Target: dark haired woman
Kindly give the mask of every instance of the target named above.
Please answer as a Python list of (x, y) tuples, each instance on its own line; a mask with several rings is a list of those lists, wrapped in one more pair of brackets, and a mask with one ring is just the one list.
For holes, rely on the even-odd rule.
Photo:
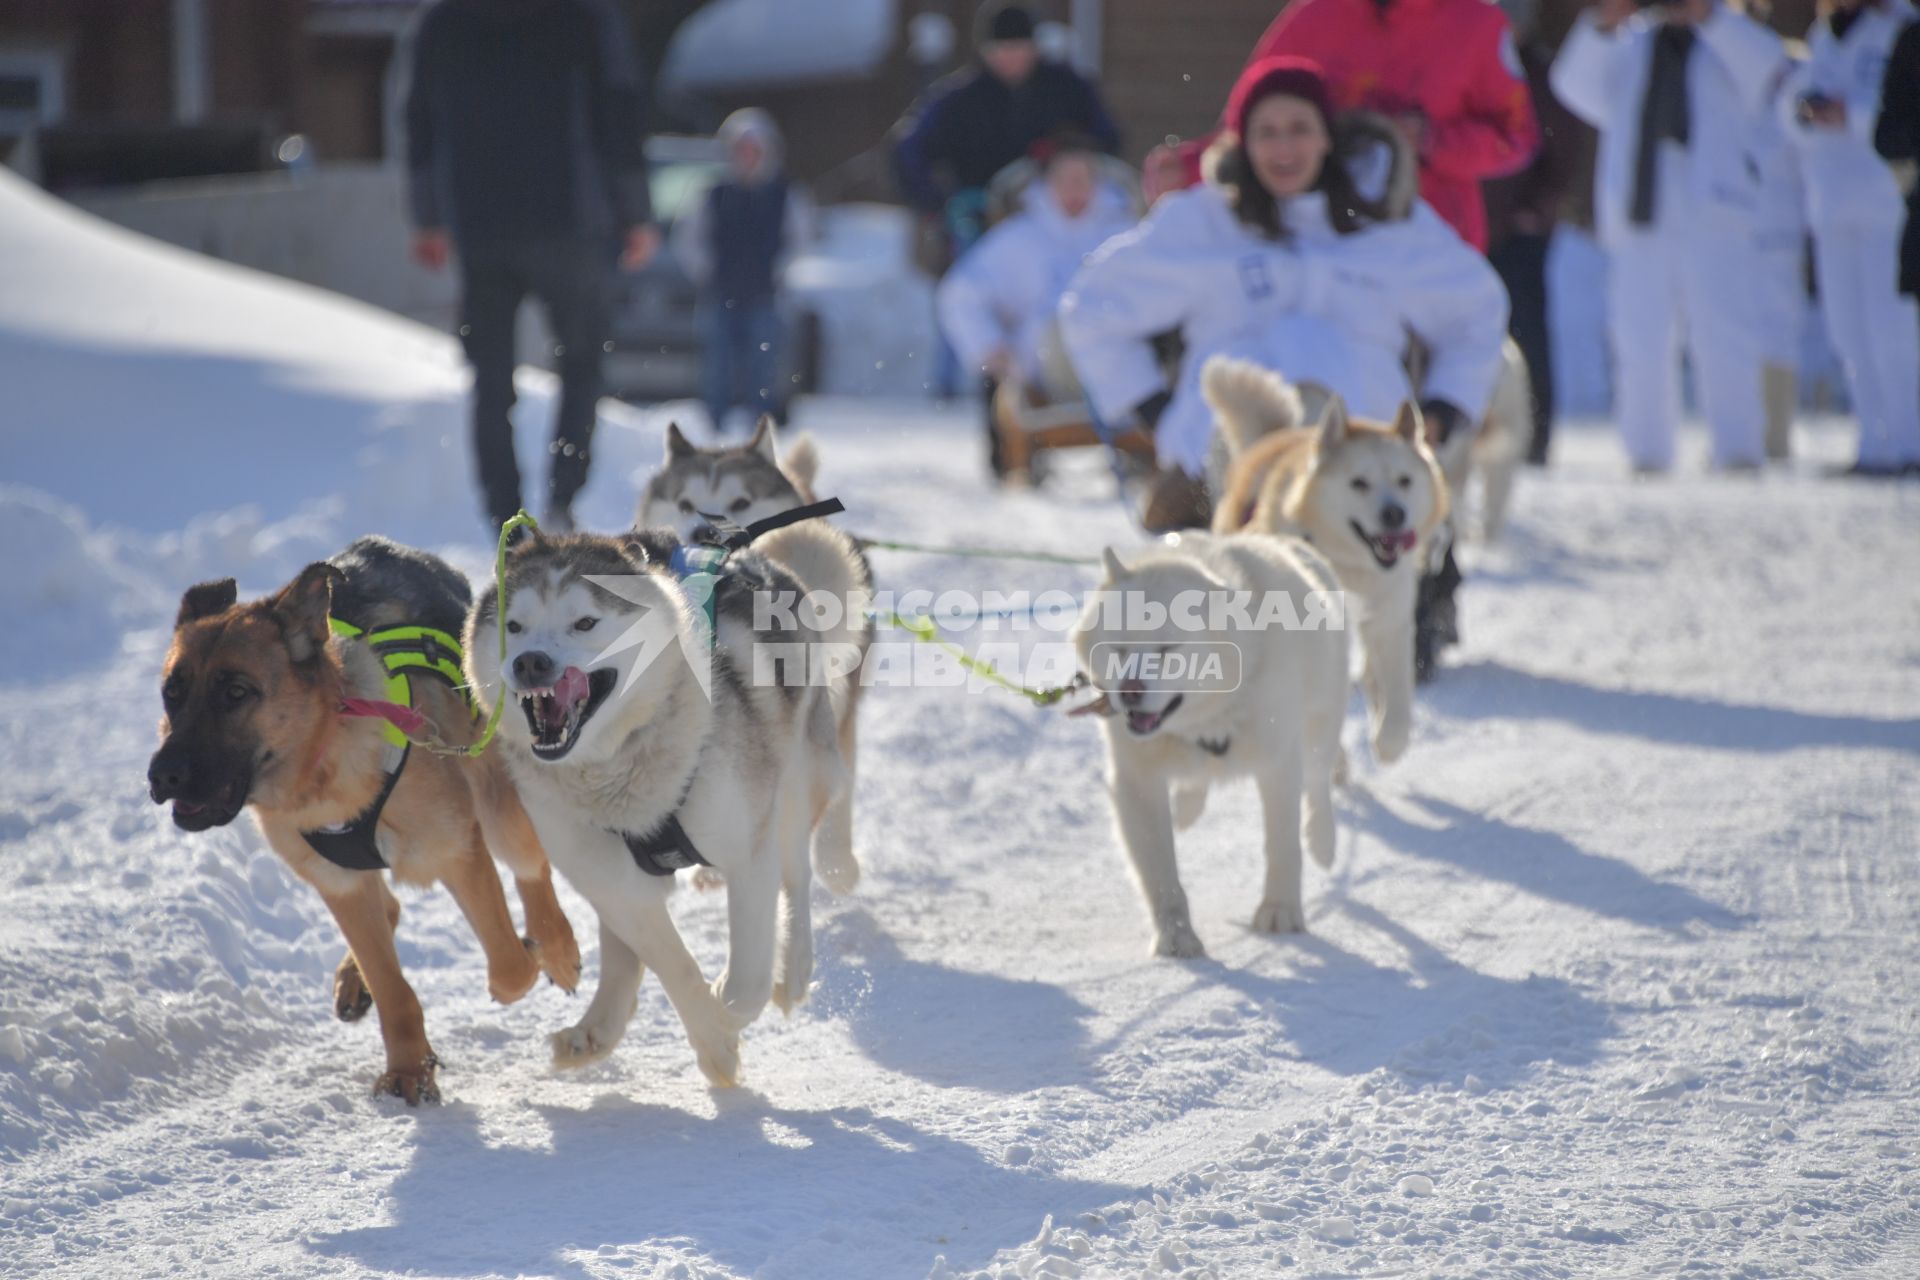
[[(1207, 182), (1164, 197), (1141, 227), (1108, 243), (1089, 261), (1062, 302), (1062, 335), (1091, 400), (1106, 422), (1154, 426), (1160, 462), (1197, 482), (1205, 473), (1214, 422), (1198, 391), (1199, 370), (1212, 355), (1233, 354), (1342, 394), (1354, 415), (1390, 421), (1401, 402), (1413, 395), (1402, 360), (1411, 336), (1425, 344), (1431, 356), (1421, 393), (1432, 426), (1446, 431), (1481, 419), (1500, 369), (1509, 301), (1494, 270), (1423, 202), (1411, 197), (1418, 167), (1391, 124), (1359, 116), (1333, 122), (1325, 79), (1310, 60), (1280, 57), (1250, 66), (1235, 86), (1227, 111), (1229, 129), (1214, 145)], [(1186, 351), (1178, 386), (1168, 388), (1151, 339), (1169, 330), (1181, 331)]]

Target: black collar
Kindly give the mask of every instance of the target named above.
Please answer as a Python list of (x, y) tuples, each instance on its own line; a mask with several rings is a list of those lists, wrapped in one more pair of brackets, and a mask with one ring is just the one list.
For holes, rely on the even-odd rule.
[(624, 831), (618, 832), (638, 868), (649, 875), (665, 877), (687, 868), (711, 865), (693, 844), (675, 812), (667, 815), (651, 832), (639, 835)]
[(379, 851), (376, 838), (379, 819), (410, 757), (410, 745), (401, 749), (396, 760), (387, 768), (384, 784), (371, 805), (348, 823), (300, 833), (315, 852), (335, 865), (347, 870), (374, 871), (386, 869), (388, 865)]

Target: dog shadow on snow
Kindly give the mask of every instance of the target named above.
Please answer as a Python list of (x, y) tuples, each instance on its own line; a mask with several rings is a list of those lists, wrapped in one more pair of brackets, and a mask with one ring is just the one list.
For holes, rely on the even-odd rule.
[(1372, 794), (1361, 791), (1353, 799), (1354, 826), (1404, 854), (1452, 865), (1480, 877), (1503, 881), (1537, 896), (1561, 902), (1610, 918), (1678, 932), (1694, 922), (1718, 928), (1737, 928), (1746, 923), (1738, 914), (1677, 884), (1655, 879), (1624, 861), (1589, 852), (1554, 831), (1517, 825), (1422, 794), (1411, 797), (1420, 807), (1442, 821), (1440, 826), (1424, 825), (1390, 809)]
[[(1563, 979), (1535, 974), (1521, 979), (1504, 978), (1469, 967), (1371, 905), (1335, 891), (1309, 907), (1311, 933), (1287, 935), (1245, 935), (1260, 948), (1216, 946), (1223, 959), (1183, 961), (1193, 972), (1193, 986), (1226, 987), (1246, 1001), (1231, 1024), (1214, 1028), (1228, 1035), (1242, 1021), (1263, 1021), (1273, 1028), (1263, 1061), (1299, 1060), (1341, 1075), (1361, 1075), (1382, 1068), (1413, 1080), (1497, 1088), (1521, 1083), (1539, 1061), (1586, 1064), (1614, 1032), (1613, 1011)], [(1349, 933), (1349, 925), (1374, 932), (1400, 952), (1400, 963), (1384, 964), (1351, 951), (1327, 935)], [(1290, 970), (1281, 976), (1266, 971), (1277, 961)]]
[(1085, 1021), (1093, 1011), (1056, 985), (947, 967), (907, 956), (896, 941), (863, 907), (849, 906), (835, 913), (818, 944), (820, 951), (837, 959), (823, 968), (809, 1004), (818, 1013), (843, 1019), (864, 1056), (881, 1066), (941, 1087), (964, 1086), (1008, 1096), (1086, 1080), (1089, 1057)]
[(1673, 745), (1765, 753), (1822, 747), (1881, 749), (1920, 755), (1920, 725), (1911, 720), (1816, 713), (1750, 703), (1736, 703), (1682, 694), (1602, 688), (1562, 677), (1539, 674), (1484, 661), (1460, 663), (1421, 695), (1436, 708), (1462, 719), (1497, 717), (1560, 722), (1589, 731)]
[(390, 1223), (311, 1238), (309, 1248), (350, 1268), (444, 1274), (548, 1273), (582, 1277), (657, 1262), (662, 1252), (709, 1259), (734, 1273), (762, 1276), (922, 1275), (942, 1253), (956, 1269), (972, 1270), (1031, 1231), (1046, 1213), (1073, 1215), (1140, 1193), (1136, 1188), (1001, 1166), (969, 1145), (862, 1108), (788, 1110), (744, 1089), (713, 1094), (719, 1114), (709, 1117), (608, 1092), (585, 1107), (534, 1107), (551, 1138), (547, 1146), (500, 1146), (476, 1106), (457, 1102), (421, 1114), (413, 1129), (413, 1163), (388, 1189)]

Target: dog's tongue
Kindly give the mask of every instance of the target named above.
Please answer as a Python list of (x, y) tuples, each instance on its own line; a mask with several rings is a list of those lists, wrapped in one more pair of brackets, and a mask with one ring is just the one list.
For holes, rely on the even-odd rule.
[(1396, 533), (1390, 533), (1384, 536), (1383, 540), (1388, 547), (1404, 550), (1412, 550), (1417, 540), (1417, 533), (1411, 530), (1403, 530)]
[(563, 711), (570, 711), (576, 703), (582, 702), (589, 696), (590, 682), (586, 673), (576, 666), (568, 666), (553, 687), (554, 699)]

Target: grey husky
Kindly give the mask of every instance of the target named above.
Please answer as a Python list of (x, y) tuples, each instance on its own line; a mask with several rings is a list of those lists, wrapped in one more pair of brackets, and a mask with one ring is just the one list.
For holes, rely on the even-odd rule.
[(664, 463), (642, 489), (635, 527), (672, 529), (683, 539), (690, 538), (708, 516), (719, 516), (743, 526), (759, 519), (811, 503), (818, 464), (817, 450), (810, 435), (801, 434), (782, 457), (778, 456), (773, 419), (763, 414), (746, 444), (702, 450), (690, 442), (675, 424), (668, 427)]
[[(787, 1011), (806, 998), (813, 963), (809, 897), (812, 869), (842, 893), (859, 879), (851, 831), (855, 696), (870, 632), (867, 567), (851, 538), (816, 518), (764, 534), (715, 568), (708, 556), (689, 572), (688, 550), (663, 529), (618, 536), (532, 536), (508, 553), (505, 606), (508, 649), (503, 662), (495, 636), (502, 604), (493, 588), (481, 595), (468, 622), (469, 674), (481, 701), (510, 700), (497, 741), (553, 863), (599, 913), (601, 949), (599, 987), (580, 1022), (551, 1038), (557, 1066), (587, 1063), (611, 1051), (625, 1031), (645, 967), (654, 969), (684, 1024), (702, 1072), (717, 1086), (739, 1079), (738, 1033), (772, 1000)], [(728, 896), (729, 946), (726, 970), (710, 989), (666, 908), (674, 871), (704, 863), (723, 874)], [(841, 606), (837, 615), (794, 606), (805, 592)]]

